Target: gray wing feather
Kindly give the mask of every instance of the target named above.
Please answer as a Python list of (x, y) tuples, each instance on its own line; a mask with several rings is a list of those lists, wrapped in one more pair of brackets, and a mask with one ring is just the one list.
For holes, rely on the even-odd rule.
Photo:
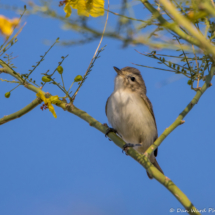
[[(157, 131), (157, 127), (155, 118), (152, 105), (150, 101), (146, 95), (141, 95), (141, 97), (145, 103), (148, 108), (148, 109), (152, 116), (154, 120), (156, 128), (156, 132)], [(156, 148), (156, 150), (154, 152), (155, 158), (157, 156), (158, 152), (158, 148)], [(158, 137), (158, 133), (156, 133), (156, 135), (154, 139), (154, 142)]]
[[(157, 131), (157, 127), (155, 118), (152, 105), (150, 101), (146, 95), (141, 95), (141, 97), (144, 101), (146, 105), (148, 108), (148, 109), (151, 114), (153, 118), (155, 123), (156, 129)], [(158, 135), (157, 133), (156, 136), (154, 140), (155, 141), (157, 139)]]
[(105, 108), (106, 117), (107, 115), (107, 107), (108, 101), (110, 97), (108, 97)]

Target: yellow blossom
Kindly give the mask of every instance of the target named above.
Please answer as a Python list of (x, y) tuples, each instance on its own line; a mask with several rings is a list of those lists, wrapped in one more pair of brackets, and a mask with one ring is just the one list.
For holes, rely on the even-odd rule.
[(54, 108), (52, 104), (56, 104), (62, 102), (60, 101), (58, 96), (51, 96), (48, 98), (46, 98), (44, 93), (41, 91), (40, 91), (35, 95), (38, 97), (43, 100), (45, 104), (48, 108), (51, 113), (52, 113), (55, 118), (57, 118), (57, 116), (55, 112)]
[(66, 17), (69, 17), (70, 16), (72, 12), (72, 8), (77, 9), (77, 4), (79, 0), (71, 0), (67, 1), (67, 3), (65, 4), (64, 11), (66, 13)]
[(66, 4), (64, 8), (65, 14), (66, 12), (66, 17), (68, 17), (70, 16), (72, 12), (72, 8), (77, 10), (78, 15), (83, 16), (87, 16), (88, 18), (90, 14), (93, 17), (103, 16), (104, 14), (104, 0), (69, 0)]
[(53, 115), (56, 119), (57, 117), (57, 116), (55, 112), (54, 107), (49, 103), (47, 104), (45, 105), (47, 105), (49, 110)]
[(72, 11), (71, 7), (69, 3), (66, 3), (65, 7), (64, 8), (64, 12), (66, 13), (66, 17), (69, 17), (71, 15)]
[(58, 104), (62, 101), (60, 101), (58, 96), (56, 95), (57, 96), (52, 96), (49, 98), (52, 104)]
[(8, 37), (13, 33), (14, 27), (16, 27), (19, 23), (20, 22), (18, 18), (15, 18), (11, 20), (1, 15), (0, 16), (0, 30), (3, 35), (7, 37)]

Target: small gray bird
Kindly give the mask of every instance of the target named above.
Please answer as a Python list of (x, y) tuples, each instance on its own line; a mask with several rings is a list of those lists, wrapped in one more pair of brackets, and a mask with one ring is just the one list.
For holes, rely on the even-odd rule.
[[(148, 148), (148, 147), (154, 143), (158, 136), (156, 123), (151, 102), (146, 95), (146, 87), (143, 79), (139, 70), (135, 68), (131, 67), (125, 67), (121, 69), (114, 67), (114, 68), (117, 73), (115, 80), (114, 91), (108, 99), (106, 103), (106, 114), (109, 122), (113, 128), (108, 130), (107, 133), (114, 131), (118, 133), (126, 143), (125, 147), (132, 147), (140, 153), (144, 153)], [(156, 160), (157, 153), (157, 149), (151, 154), (150, 159), (151, 163), (161, 172), (163, 172)], [(147, 172), (150, 179), (153, 177)]]

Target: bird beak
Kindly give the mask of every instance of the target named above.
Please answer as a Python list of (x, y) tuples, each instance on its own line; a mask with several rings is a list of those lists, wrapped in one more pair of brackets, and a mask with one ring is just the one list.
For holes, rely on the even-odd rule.
[(113, 67), (115, 71), (116, 71), (118, 75), (122, 72), (121, 71), (119, 68), (115, 67)]

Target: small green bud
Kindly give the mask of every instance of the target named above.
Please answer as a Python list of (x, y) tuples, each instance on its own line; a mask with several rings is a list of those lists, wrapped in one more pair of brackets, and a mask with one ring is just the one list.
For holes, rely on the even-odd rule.
[(58, 73), (61, 74), (63, 73), (63, 67), (62, 66), (58, 66), (57, 69)]
[(83, 80), (83, 79), (81, 75), (77, 75), (74, 79), (74, 82), (78, 82)]
[(187, 84), (190, 85), (192, 85), (192, 81), (190, 80), (188, 80)]
[(120, 19), (120, 23), (123, 24), (125, 24), (129, 22), (130, 21), (126, 18), (122, 17)]
[(43, 76), (42, 79), (42, 81), (46, 82), (50, 82), (52, 80), (47, 76)]
[(10, 92), (6, 92), (5, 95), (6, 98), (9, 98), (10, 96)]

